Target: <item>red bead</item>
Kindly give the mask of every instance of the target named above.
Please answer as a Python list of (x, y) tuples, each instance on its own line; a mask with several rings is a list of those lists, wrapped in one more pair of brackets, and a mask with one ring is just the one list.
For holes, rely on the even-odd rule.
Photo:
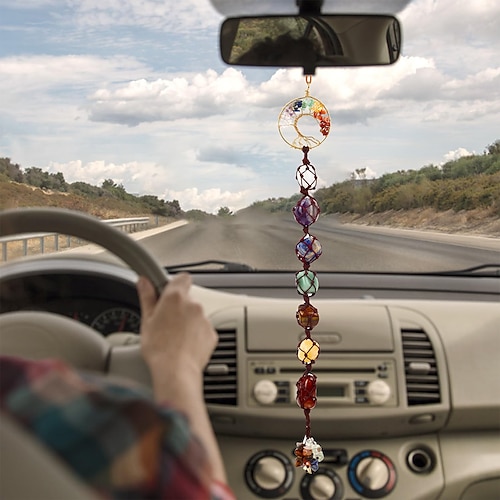
[(307, 372), (300, 377), (296, 384), (297, 390), (297, 395), (296, 399), (298, 406), (304, 409), (311, 409), (315, 407), (317, 402), (316, 391), (316, 377), (313, 373)]

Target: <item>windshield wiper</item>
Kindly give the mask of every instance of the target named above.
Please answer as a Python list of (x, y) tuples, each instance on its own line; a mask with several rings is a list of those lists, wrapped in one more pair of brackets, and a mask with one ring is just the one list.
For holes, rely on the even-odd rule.
[(172, 273), (183, 270), (187, 270), (204, 266), (216, 265), (221, 267), (215, 269), (211, 268), (200, 270), (206, 272), (213, 272), (214, 270), (217, 272), (251, 272), (256, 270), (250, 266), (246, 264), (228, 261), (220, 260), (215, 260), (211, 259), (213, 260), (198, 261), (190, 263), (185, 263), (177, 265), (171, 266), (166, 267), (167, 272)]
[(484, 264), (475, 266), (460, 270), (446, 271), (437, 274), (466, 276), (468, 275), (473, 276), (471, 275), (494, 276), (500, 276), (500, 264)]

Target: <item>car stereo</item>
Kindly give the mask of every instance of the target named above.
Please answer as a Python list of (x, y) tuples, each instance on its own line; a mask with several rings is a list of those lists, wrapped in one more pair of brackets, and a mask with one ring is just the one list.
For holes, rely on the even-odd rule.
[[(317, 375), (317, 394), (318, 402), (323, 406), (374, 406), (397, 407), (397, 393), (395, 363), (393, 359), (379, 358), (377, 359), (347, 359), (329, 361), (329, 367), (316, 367), (313, 372)], [(247, 402), (249, 406), (296, 406), (296, 381), (304, 369), (287, 360), (280, 361), (248, 360), (248, 383)]]

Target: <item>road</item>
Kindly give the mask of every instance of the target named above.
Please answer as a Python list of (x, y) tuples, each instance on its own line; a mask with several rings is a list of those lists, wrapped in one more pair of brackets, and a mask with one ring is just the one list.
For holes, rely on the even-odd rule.
[[(322, 245), (323, 252), (320, 258), (311, 265), (313, 270), (412, 272), (426, 272), (461, 269), (486, 263), (500, 263), (500, 239), (474, 237), (382, 228), (371, 228), (360, 226), (340, 224), (333, 216), (324, 216), (310, 228), (311, 234), (315, 235)], [(208, 259), (214, 259), (245, 263), (257, 269), (297, 270), (302, 266), (295, 255), (295, 246), (302, 236), (302, 228), (294, 220), (291, 214), (270, 214), (262, 212), (215, 218), (200, 222), (193, 222), (171, 230), (143, 238), (141, 242), (157, 257), (161, 264), (168, 266)]]

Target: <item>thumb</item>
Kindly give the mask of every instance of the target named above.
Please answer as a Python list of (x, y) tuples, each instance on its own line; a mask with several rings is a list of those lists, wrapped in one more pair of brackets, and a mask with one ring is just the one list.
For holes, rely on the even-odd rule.
[(157, 297), (156, 292), (153, 285), (146, 277), (140, 276), (137, 285), (137, 290), (141, 309), (141, 313), (142, 317), (146, 317), (152, 314), (155, 307), (157, 301)]

